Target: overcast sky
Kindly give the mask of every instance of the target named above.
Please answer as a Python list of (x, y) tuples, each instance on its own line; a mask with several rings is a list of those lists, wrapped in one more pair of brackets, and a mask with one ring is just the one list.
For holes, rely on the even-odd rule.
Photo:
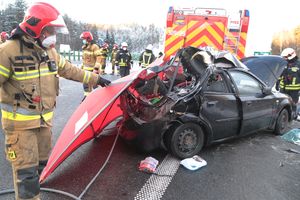
[[(62, 14), (67, 14), (74, 19), (92, 23), (116, 24), (121, 23), (130, 23), (134, 22), (147, 24), (152, 23), (163, 27), (165, 26), (166, 14), (169, 6), (194, 7), (219, 8), (224, 8), (230, 10), (248, 9), (250, 12), (250, 23), (247, 43), (246, 54), (250, 55), (254, 51), (266, 51), (270, 50), (270, 45), (273, 34), (281, 30), (290, 29), (300, 24), (300, 15), (299, 0), (287, 0), (283, 1), (267, 0), (146, 0), (89, 0), (43, 0), (55, 6)], [(7, 2), (13, 2), (13, 0), (0, 0), (0, 7)], [(37, 0), (26, 0), (29, 3)]]

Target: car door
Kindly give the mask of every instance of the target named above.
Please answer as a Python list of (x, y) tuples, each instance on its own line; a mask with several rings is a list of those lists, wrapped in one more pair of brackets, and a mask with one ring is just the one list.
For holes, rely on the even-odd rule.
[(229, 72), (234, 82), (237, 89), (238, 96), (242, 106), (242, 119), (241, 130), (240, 134), (242, 135), (254, 132), (268, 127), (271, 121), (272, 117), (273, 106), (275, 102), (273, 94), (267, 95), (263, 94), (262, 90), (263, 84), (253, 76), (247, 72), (236, 70), (229, 71)]
[[(212, 140), (217, 140), (229, 137), (236, 136), (239, 132), (241, 119), (238, 102), (236, 97), (230, 88), (226, 81), (227, 80), (226, 75), (222, 73), (214, 74), (209, 78), (208, 83), (204, 86), (203, 95), (203, 102), (202, 107), (201, 114), (209, 123), (213, 132)], [(211, 77), (217, 75), (217, 78)]]

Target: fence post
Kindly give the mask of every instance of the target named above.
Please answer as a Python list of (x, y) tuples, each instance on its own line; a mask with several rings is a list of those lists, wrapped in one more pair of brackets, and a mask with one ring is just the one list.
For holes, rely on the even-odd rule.
[(78, 52), (78, 61), (80, 61), (80, 49)]
[(68, 60), (71, 60), (71, 53), (69, 49), (68, 56)]

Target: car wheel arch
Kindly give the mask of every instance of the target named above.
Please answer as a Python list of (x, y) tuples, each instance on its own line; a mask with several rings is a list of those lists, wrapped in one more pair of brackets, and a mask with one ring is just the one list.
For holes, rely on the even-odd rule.
[(280, 127), (279, 121), (281, 123), (280, 121), (282, 120), (282, 116), (287, 113), (288, 121), (287, 123), (291, 121), (292, 119), (291, 112), (292, 112), (290, 108), (289, 110), (289, 106), (285, 106), (287, 107), (283, 107), (278, 114), (275, 120), (274, 130), (274, 134), (277, 135), (283, 135), (286, 129), (287, 131), (288, 127), (288, 124), (285, 124), (284, 128)]

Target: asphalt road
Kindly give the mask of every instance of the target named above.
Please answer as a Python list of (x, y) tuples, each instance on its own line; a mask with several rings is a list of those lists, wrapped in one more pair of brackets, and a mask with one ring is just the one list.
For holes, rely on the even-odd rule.
[[(249, 136), (206, 147), (199, 155), (209, 163), (198, 171), (189, 171), (178, 164), (173, 177), (168, 176), (168, 169), (172, 169), (179, 161), (169, 156), (165, 151), (161, 150), (148, 154), (142, 154), (119, 138), (110, 159), (102, 172), (83, 196), (83, 200), (132, 200), (145, 199), (145, 191), (151, 194), (148, 199), (177, 200), (192, 200), (196, 199), (211, 200), (296, 200), (300, 200), (300, 154), (289, 152), (290, 148), (300, 152), (300, 146), (284, 141), (279, 137), (267, 132), (262, 132)], [(112, 135), (93, 140), (85, 144), (63, 162), (45, 182), (42, 187), (52, 188), (68, 192), (79, 196), (104, 163), (111, 149), (115, 136)], [(83, 92), (81, 84), (61, 79), (61, 89), (54, 118), (53, 139), (54, 144), (68, 119), (83, 97)], [(3, 133), (0, 133), (0, 190), (13, 188), (11, 169), (9, 164), (5, 159)], [(163, 171), (161, 175), (150, 175), (137, 170), (139, 162), (147, 156), (151, 156), (159, 160), (160, 164), (167, 159), (171, 162), (165, 164), (167, 170)], [(54, 199), (58, 200), (71, 199), (61, 195), (46, 192), (42, 192), (42, 199)], [(1, 200), (8, 200), (13, 199), (13, 194), (0, 196)], [(154, 188), (146, 184), (155, 180), (162, 184), (156, 184)], [(300, 128), (300, 122), (293, 122), (290, 128)], [(114, 78), (108, 75), (106, 77)]]

